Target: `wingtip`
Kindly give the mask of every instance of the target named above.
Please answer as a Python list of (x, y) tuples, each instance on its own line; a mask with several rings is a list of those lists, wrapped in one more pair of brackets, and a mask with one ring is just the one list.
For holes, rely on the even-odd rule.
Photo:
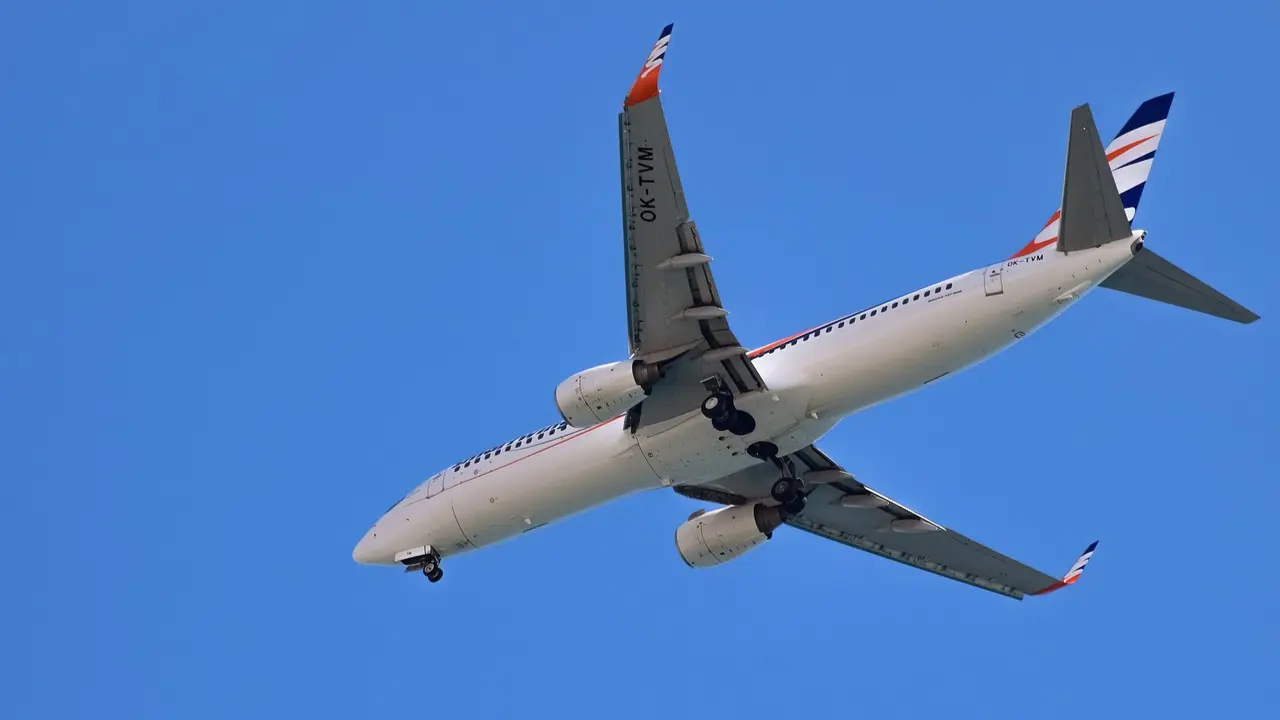
[(1034, 595), (1045, 595), (1077, 582), (1090, 560), (1098, 545), (1098, 541), (1094, 540), (1084, 551), (1073, 564), (1070, 569), (1061, 579), (1042, 589), (1030, 594)]
[(658, 80), (674, 24), (673, 22), (664, 27), (653, 47), (640, 72), (624, 101), (624, 107), (629, 107), (658, 96)]

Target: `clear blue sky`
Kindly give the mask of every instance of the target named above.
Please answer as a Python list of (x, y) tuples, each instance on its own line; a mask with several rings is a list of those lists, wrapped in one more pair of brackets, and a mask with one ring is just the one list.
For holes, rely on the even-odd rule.
[[(1188, 717), (1270, 711), (1277, 658), (1277, 311), (1275, 37), (1280, 14), (1273, 2), (1233, 11), (1145, 2), (983, 8), (970, 4), (578, 3), (515, 10), (484, 2), (71, 3), (47, 1), (0, 9), (0, 309), (0, 537), (7, 559), (0, 602), (0, 717), (115, 717), (878, 717), (909, 712), (951, 717)], [(1069, 108), (1087, 100), (1107, 136), (1148, 96), (1179, 92), (1139, 216), (1152, 247), (1261, 313), (1250, 328), (1100, 291), (1028, 342), (952, 380), (846, 420), (821, 445), (871, 485), (982, 542), (1057, 574), (1095, 537), (1102, 543), (1084, 580), (1068, 592), (1021, 604), (788, 530), (739, 563), (700, 573), (685, 568), (672, 547), (673, 529), (698, 505), (667, 491), (636, 496), (450, 563), (443, 584), (352, 563), (351, 547), (388, 504), (440, 467), (556, 418), (550, 389), (572, 371), (625, 356), (615, 112), (661, 26), (677, 24), (663, 76), (665, 102), (686, 189), (739, 337), (756, 346), (890, 295), (1008, 256), (1032, 237), (1058, 203)]]

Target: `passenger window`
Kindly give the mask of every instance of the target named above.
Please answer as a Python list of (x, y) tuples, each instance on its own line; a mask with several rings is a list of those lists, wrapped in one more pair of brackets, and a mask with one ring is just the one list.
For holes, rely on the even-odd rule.
[(877, 311), (876, 310), (872, 310), (870, 314), (873, 318), (877, 313)]
[(899, 304), (898, 302), (894, 302), (891, 307), (896, 308), (897, 308)]
[(867, 313), (863, 313), (859, 318), (859, 319), (863, 320), (867, 319)]
[(920, 296), (920, 294), (918, 293), (914, 295), (913, 299), (915, 300), (919, 300)]
[(941, 292), (941, 287), (937, 287), (934, 289), (934, 293), (936, 294)]
[(464, 465), (464, 467), (469, 467), (471, 463), (469, 462), (471, 461), (467, 461)]
[(930, 293), (929, 289), (924, 292), (924, 295), (926, 298), (929, 297)]
[(945, 286), (945, 289), (949, 290), (952, 289), (952, 285), (953, 284), (949, 283)]
[(484, 458), (485, 460), (490, 459), (491, 453), (485, 453)]
[(845, 322), (843, 321), (841, 321), (838, 325), (839, 328), (843, 328), (845, 326)]
[(544, 435), (543, 433), (539, 433), (537, 437), (537, 439), (543, 439)]
[(880, 309), (880, 312), (883, 313), (887, 311), (888, 307), (887, 304), (886, 306), (882, 306)]

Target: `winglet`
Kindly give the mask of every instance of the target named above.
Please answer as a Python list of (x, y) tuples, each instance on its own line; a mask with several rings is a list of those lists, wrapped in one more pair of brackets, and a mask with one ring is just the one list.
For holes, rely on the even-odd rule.
[(1084, 569), (1090, 560), (1098, 542), (1094, 540), (1086, 549), (1073, 564), (1070, 569), (1062, 579), (1040, 590), (1030, 593), (1033, 595), (1044, 595), (1072, 584), (1076, 582), (1082, 574)]
[(629, 107), (641, 103), (658, 95), (658, 80), (661, 68), (673, 28), (673, 24), (669, 24), (664, 28), (647, 59), (639, 75), (624, 100), (624, 107)]

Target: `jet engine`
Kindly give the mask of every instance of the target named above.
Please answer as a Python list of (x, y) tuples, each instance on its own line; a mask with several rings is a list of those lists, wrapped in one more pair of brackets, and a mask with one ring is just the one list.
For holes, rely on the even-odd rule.
[(555, 392), (555, 400), (557, 408), (565, 422), (576, 428), (587, 428), (601, 423), (629, 410), (641, 401), (661, 375), (657, 366), (644, 363), (638, 360), (629, 360), (598, 366), (575, 374), (558, 385)]
[(744, 554), (771, 538), (773, 530), (783, 523), (785, 510), (780, 506), (768, 506), (758, 504), (723, 507), (709, 512), (700, 509), (676, 530), (675, 539), (678, 552), (687, 565), (694, 568), (709, 567), (725, 563)]

